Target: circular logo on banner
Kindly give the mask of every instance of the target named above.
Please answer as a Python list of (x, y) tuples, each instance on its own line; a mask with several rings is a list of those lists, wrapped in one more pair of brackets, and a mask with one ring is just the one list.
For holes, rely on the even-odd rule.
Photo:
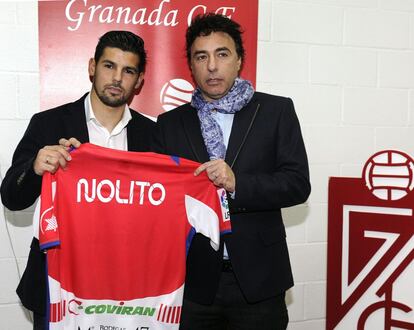
[(164, 84), (161, 90), (160, 95), (160, 100), (162, 107), (166, 112), (191, 101), (192, 93), (194, 89), (191, 83), (186, 80), (176, 78), (178, 79), (173, 79)]
[(374, 154), (366, 163), (363, 170), (363, 177), (369, 190), (378, 198), (384, 200), (397, 200), (406, 196), (414, 187), (414, 161), (410, 156), (402, 152), (393, 150), (386, 150)]

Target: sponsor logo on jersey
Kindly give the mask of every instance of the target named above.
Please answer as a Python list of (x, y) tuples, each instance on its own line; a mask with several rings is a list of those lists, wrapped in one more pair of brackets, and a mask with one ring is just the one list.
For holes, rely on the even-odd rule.
[(68, 302), (68, 311), (70, 314), (79, 315), (78, 310), (83, 308), (82, 303), (81, 301), (74, 299), (73, 299)]
[(106, 325), (100, 325), (99, 330), (125, 330), (128, 328), (116, 326)]
[(230, 219), (229, 205), (228, 204), (227, 195), (224, 189), (221, 189), (217, 191), (220, 199), (220, 203), (222, 211), (223, 217), (223, 221), (229, 221)]
[(129, 315), (138, 315), (149, 316), (151, 317), (155, 315), (156, 309), (155, 307), (137, 306), (126, 306), (124, 302), (120, 301), (118, 305), (106, 304), (90, 304), (86, 305), (82, 301), (75, 299), (71, 299), (68, 304), (68, 310), (70, 314), (76, 315), (85, 314), (89, 315), (94, 314), (106, 314)]

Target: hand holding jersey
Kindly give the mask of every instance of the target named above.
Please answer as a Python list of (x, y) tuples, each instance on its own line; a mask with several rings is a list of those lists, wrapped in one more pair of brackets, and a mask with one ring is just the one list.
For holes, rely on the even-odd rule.
[(62, 138), (59, 140), (59, 144), (67, 149), (72, 148), (70, 147), (79, 148), (81, 144), (81, 142), (77, 140), (79, 139), (72, 137), (68, 139)]
[(51, 146), (46, 146), (39, 150), (33, 163), (33, 170), (37, 175), (42, 176), (46, 172), (55, 173), (59, 167), (66, 168), (67, 162), (71, 160), (71, 157), (67, 149), (61, 145), (53, 145)]
[(194, 174), (197, 175), (205, 171), (210, 179), (216, 186), (224, 188), (227, 192), (234, 192), (235, 190), (236, 181), (234, 173), (227, 163), (222, 159), (215, 159), (204, 163), (197, 168)]

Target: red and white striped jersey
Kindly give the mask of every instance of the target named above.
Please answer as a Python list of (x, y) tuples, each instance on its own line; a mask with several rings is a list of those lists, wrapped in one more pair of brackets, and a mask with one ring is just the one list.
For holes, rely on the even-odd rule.
[(71, 153), (72, 159), (65, 170), (59, 169), (54, 175), (45, 174), (43, 178), (39, 227), (40, 246), (47, 251), (50, 329), (164, 329), (178, 329), (184, 287), (186, 254), (194, 233), (200, 233), (210, 238), (212, 248), (218, 250), (221, 234), (231, 231), (227, 200), (225, 191), (214, 186), (204, 173), (198, 176), (193, 174), (199, 164), (185, 159), (150, 153), (128, 152), (104, 148), (86, 143)]

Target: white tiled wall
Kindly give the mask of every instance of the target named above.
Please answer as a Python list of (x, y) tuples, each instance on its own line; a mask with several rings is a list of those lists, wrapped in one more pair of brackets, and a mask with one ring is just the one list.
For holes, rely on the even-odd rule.
[(284, 210), (285, 221), (296, 283), (287, 296), (291, 321), (289, 330), (316, 330), (325, 328), (326, 285), (327, 190), (328, 176), (360, 176), (364, 162), (375, 152), (387, 148), (400, 149), (414, 155), (414, 1), (364, 0), (298, 0), (284, 1), (259, 0), (260, 13), (257, 86), (264, 91), (292, 97), (303, 129), (311, 168), (312, 194), (306, 205)]
[[(397, 148), (414, 155), (414, 0), (259, 0), (259, 30), (257, 84), (259, 90), (292, 97), (301, 122), (310, 161), (313, 192), (307, 204), (284, 210), (296, 286), (288, 292), (287, 298), (291, 321), (289, 330), (319, 330), (325, 327), (326, 283), (327, 187), (328, 176), (359, 176), (364, 162), (376, 151), (387, 148)], [(3, 175), (10, 163), (13, 150), (24, 131), (32, 114), (39, 111), (37, 5), (34, 1), (0, 1), (0, 132), (2, 140), (0, 147), (0, 168)], [(30, 212), (6, 212), (6, 222), (0, 215), (0, 329), (30, 329), (30, 322), (14, 293), (19, 274), (26, 260), (31, 233)]]
[[(32, 114), (39, 111), (38, 54), (37, 9), (37, 2), (31, 1), (0, 1), (0, 42), (1, 46), (0, 57), (0, 134), (2, 142), (0, 148), (0, 172), (3, 177), (11, 161), (12, 154), (25, 129)], [(28, 330), (32, 328), (29, 313), (21, 307), (20, 303), (15, 290), (21, 274), (26, 264), (32, 233), (31, 220), (32, 214), (28, 212), (4, 212), (1, 205), (0, 212), (0, 329), (15, 330)]]

